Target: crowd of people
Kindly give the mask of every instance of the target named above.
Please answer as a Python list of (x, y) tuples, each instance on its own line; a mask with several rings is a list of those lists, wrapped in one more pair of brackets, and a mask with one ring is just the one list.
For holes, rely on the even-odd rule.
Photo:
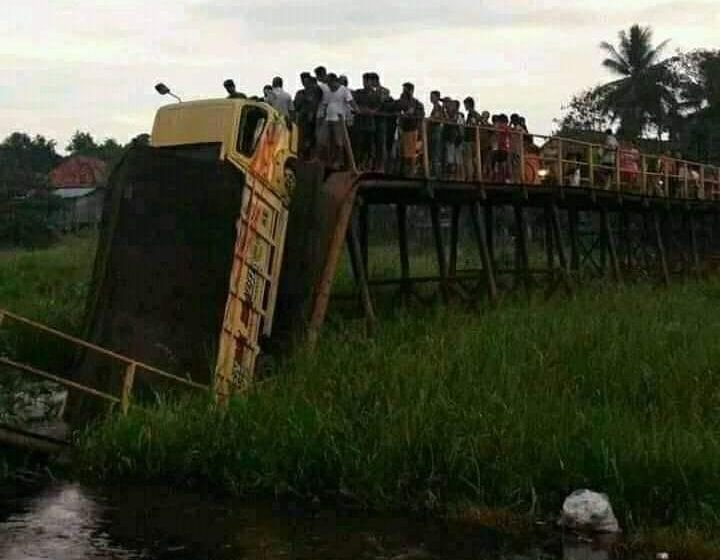
[[(528, 132), (526, 119), (517, 113), (492, 115), (487, 111), (478, 111), (473, 97), (467, 97), (462, 101), (443, 95), (437, 90), (430, 92), (428, 112), (423, 103), (415, 97), (415, 86), (409, 82), (403, 83), (400, 97), (393, 97), (376, 72), (363, 73), (361, 88), (351, 90), (347, 76), (329, 72), (322, 65), (313, 71), (300, 73), (302, 88), (293, 96), (284, 89), (283, 78), (277, 77), (264, 87), (262, 96), (249, 97), (254, 100), (266, 102), (299, 128), (299, 157), (306, 159), (319, 158), (336, 170), (348, 165), (348, 145), (359, 169), (414, 177), (425, 166), (431, 177), (456, 180), (484, 179), (497, 182), (556, 183), (560, 181), (555, 167), (547, 162), (559, 161), (563, 185), (579, 186), (590, 181), (590, 156), (594, 167), (593, 181), (609, 188), (618, 181), (633, 188), (638, 187), (643, 171), (650, 176), (648, 187), (660, 195), (674, 196), (684, 185), (698, 185), (697, 196), (701, 194), (702, 187), (698, 171), (681, 162), (681, 155), (668, 153), (655, 159), (652, 167), (645, 161), (643, 166), (641, 153), (632, 141), (620, 142), (611, 130), (607, 130), (604, 144), (591, 156), (582, 148), (578, 151), (563, 146), (552, 139), (541, 146), (535, 145), (535, 137)], [(232, 79), (224, 83), (229, 98), (248, 98), (238, 91)], [(427, 120), (426, 138), (422, 136), (422, 120)]]
[[(346, 145), (352, 145), (356, 165), (361, 169), (412, 176), (418, 174), (422, 149), (421, 122), (428, 116), (428, 158), (432, 176), (463, 180), (478, 179), (481, 173), (494, 175), (498, 180), (511, 181), (514, 137), (523, 138), (512, 131), (528, 133), (525, 119), (519, 115), (490, 115), (488, 111), (478, 112), (473, 97), (467, 97), (461, 102), (434, 90), (430, 95), (430, 112), (426, 112), (424, 104), (415, 97), (415, 86), (409, 82), (403, 83), (400, 97), (393, 97), (375, 71), (363, 74), (361, 88), (352, 90), (346, 76), (330, 72), (321, 65), (312, 72), (303, 72), (300, 76), (302, 87), (293, 98), (284, 88), (282, 78), (278, 77), (263, 88), (263, 95), (251, 98), (265, 101), (298, 126), (300, 136), (299, 145), (300, 156), (306, 159), (321, 158), (335, 169), (347, 165)], [(229, 98), (246, 98), (244, 94), (238, 92), (232, 79), (224, 83)]]

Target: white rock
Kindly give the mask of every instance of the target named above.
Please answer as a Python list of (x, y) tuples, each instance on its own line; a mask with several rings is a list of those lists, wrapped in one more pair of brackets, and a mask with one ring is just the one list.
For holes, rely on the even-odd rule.
[(567, 528), (596, 533), (619, 533), (620, 528), (607, 495), (585, 489), (573, 492), (564, 502), (562, 514), (559, 524)]

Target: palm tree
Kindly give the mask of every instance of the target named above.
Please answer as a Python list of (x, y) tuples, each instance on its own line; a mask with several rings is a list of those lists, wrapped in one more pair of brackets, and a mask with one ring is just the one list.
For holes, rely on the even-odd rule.
[(673, 74), (661, 58), (662, 52), (668, 42), (667, 40), (653, 48), (651, 28), (635, 24), (627, 31), (623, 30), (619, 34), (619, 43), (617, 47), (607, 42), (602, 42), (600, 46), (608, 55), (603, 61), (603, 66), (619, 78), (597, 89), (606, 112), (621, 121), (621, 128), (626, 136), (637, 137), (651, 124), (661, 126), (667, 114), (676, 104), (673, 88)]

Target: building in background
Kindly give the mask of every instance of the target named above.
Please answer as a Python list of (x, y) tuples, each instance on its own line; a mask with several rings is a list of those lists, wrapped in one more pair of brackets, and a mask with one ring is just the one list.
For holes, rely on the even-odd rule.
[(106, 163), (99, 159), (83, 156), (74, 156), (66, 159), (49, 174), (50, 193), (59, 199), (60, 203), (52, 213), (50, 220), (54, 227), (64, 232), (75, 231), (85, 228), (97, 226), (101, 219), (103, 202), (108, 169)]

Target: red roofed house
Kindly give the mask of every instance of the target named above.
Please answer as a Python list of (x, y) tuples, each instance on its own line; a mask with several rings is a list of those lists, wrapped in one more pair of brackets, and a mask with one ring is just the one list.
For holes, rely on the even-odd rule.
[(54, 188), (96, 188), (104, 185), (106, 177), (107, 167), (104, 161), (95, 158), (83, 156), (73, 156), (66, 159), (52, 171), (49, 176), (51, 186)]
[(107, 165), (101, 160), (95, 158), (83, 156), (73, 156), (66, 159), (49, 174), (49, 180), (53, 195), (57, 196), (62, 199), (61, 209), (55, 217), (54, 222), (62, 231), (75, 231), (86, 226), (95, 227), (101, 219), (104, 190), (107, 174)]

